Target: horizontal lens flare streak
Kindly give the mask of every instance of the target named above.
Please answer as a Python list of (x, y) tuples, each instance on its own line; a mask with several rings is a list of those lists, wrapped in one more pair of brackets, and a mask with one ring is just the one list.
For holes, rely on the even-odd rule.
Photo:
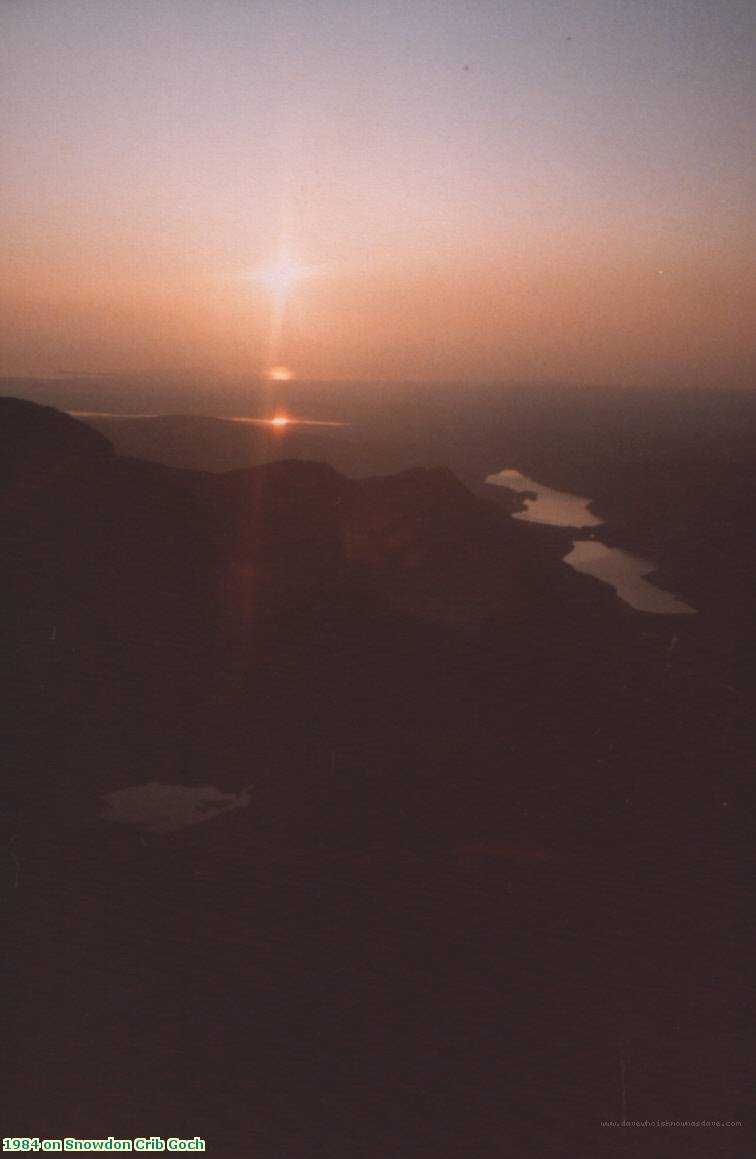
[[(224, 415), (217, 416), (218, 421), (254, 424), (283, 428), (294, 425), (300, 426), (347, 427), (353, 425), (347, 422), (334, 420), (316, 420), (277, 414), (269, 417), (252, 416)], [(167, 417), (164, 412), (141, 413), (74, 410), (69, 410), (64, 412), (74, 417), (81, 418), (101, 418), (111, 420), (148, 420)]]
[(284, 428), (293, 426), (349, 427), (350, 423), (332, 420), (313, 420), (296, 417), (275, 415), (267, 418), (252, 416), (222, 416), (226, 421)]

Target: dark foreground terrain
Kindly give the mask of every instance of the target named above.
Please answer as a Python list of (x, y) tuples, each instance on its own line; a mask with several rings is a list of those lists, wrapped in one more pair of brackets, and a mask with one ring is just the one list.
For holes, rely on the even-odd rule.
[[(430, 1159), (654, 1155), (654, 1159), (745, 1155), (751, 1046), (742, 1029), (751, 976), (745, 808), (750, 789), (753, 636), (737, 599), (729, 609), (699, 589), (698, 617), (648, 616), (623, 607), (608, 588), (567, 568), (562, 533), (514, 522), (503, 505), (476, 497), (445, 468), (352, 480), (324, 463), (287, 460), (216, 475), (117, 456), (104, 436), (59, 412), (7, 398), (0, 403), (3, 651), (9, 728), (2, 882), (9, 957), (5, 1134), (51, 1136), (203, 1135), (212, 1154), (270, 1159), (426, 1157)], [(156, 834), (102, 820), (102, 793), (150, 781), (250, 790), (250, 805), (180, 832)], [(602, 1129), (625, 1114), (630, 1119), (740, 1120), (744, 1128)]]

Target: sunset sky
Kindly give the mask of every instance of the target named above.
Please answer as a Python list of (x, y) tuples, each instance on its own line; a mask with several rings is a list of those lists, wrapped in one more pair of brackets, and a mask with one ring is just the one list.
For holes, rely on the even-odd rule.
[[(754, 7), (751, 0), (3, 0), (0, 4), (3, 242), (0, 374), (202, 367), (235, 374), (264, 372), (275, 362), (306, 378), (485, 381), (514, 379), (636, 384), (747, 385), (753, 369), (754, 264)], [(269, 273), (284, 259), (293, 275), (278, 282)]]

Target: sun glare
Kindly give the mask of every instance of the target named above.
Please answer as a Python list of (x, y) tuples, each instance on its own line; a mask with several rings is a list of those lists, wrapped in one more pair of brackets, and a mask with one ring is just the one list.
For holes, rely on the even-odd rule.
[(286, 427), (290, 421), (288, 417), (284, 415), (275, 415), (270, 421), (272, 426), (280, 429)]
[(267, 369), (261, 371), (267, 379), (273, 382), (289, 382), (294, 376), (294, 372), (282, 363), (284, 356), (284, 336), (285, 322), (288, 309), (290, 292), (299, 282), (317, 272), (318, 267), (301, 264), (290, 257), (286, 244), (282, 242), (276, 260), (268, 267), (249, 272), (244, 276), (263, 284), (269, 291), (270, 323), (267, 356), (266, 361)]
[(285, 296), (290, 288), (307, 276), (308, 268), (295, 262), (285, 254), (282, 254), (273, 265), (259, 273), (259, 280), (269, 287), (276, 295)]

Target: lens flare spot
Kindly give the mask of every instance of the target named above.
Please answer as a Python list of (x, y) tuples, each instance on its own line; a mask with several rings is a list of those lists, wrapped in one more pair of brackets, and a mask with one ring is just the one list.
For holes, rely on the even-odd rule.
[(285, 428), (290, 422), (289, 418), (285, 415), (277, 414), (270, 420), (270, 424), (274, 427), (280, 429)]
[(279, 365), (270, 367), (267, 373), (267, 377), (272, 381), (283, 382), (287, 382), (292, 380), (294, 376), (294, 372), (288, 367)]

